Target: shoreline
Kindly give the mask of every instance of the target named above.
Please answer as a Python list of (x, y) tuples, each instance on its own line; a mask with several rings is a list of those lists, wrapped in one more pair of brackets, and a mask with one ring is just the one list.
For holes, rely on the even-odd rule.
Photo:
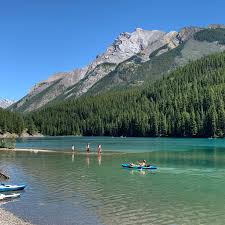
[[(78, 155), (98, 155), (98, 152), (95, 151), (88, 153), (86, 151), (82, 151), (76, 150), (74, 152), (70, 151), (51, 150), (45, 149), (38, 149), (20, 148), (11, 149), (5, 148), (0, 148), (0, 152), (28, 152), (37, 154), (38, 153), (55, 153), (59, 154)], [(126, 154), (128, 153), (122, 152), (114, 152), (106, 151), (100, 154), (103, 155), (113, 155)]]
[(0, 207), (0, 225), (34, 225), (22, 219), (21, 219), (12, 213)]

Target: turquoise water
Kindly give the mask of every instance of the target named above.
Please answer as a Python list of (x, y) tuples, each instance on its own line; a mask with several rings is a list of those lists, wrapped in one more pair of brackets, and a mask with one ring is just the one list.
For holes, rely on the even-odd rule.
[[(0, 153), (0, 168), (4, 168), (11, 177), (11, 183), (25, 183), (29, 186), (22, 194), (20, 199), (1, 205), (23, 218), (40, 225), (87, 224), (196, 224), (224, 224), (225, 218), (225, 140), (219, 139), (134, 138), (70, 137), (51, 138), (26, 139), (17, 143), (17, 147), (41, 148), (63, 150), (70, 150), (72, 143), (76, 146), (78, 150), (84, 150), (87, 142), (91, 143), (93, 152), (96, 148), (97, 144), (101, 143), (104, 151), (117, 152), (117, 154), (87, 155), (81, 155), (77, 153), (71, 154), (16, 152), (6, 152)], [(159, 167), (159, 171), (140, 171), (121, 168), (120, 163), (145, 159)]]
[(205, 150), (215, 148), (225, 148), (225, 139), (207, 139), (173, 138), (142, 138), (108, 137), (79, 137), (63, 136), (61, 137), (54, 137), (34, 138), (30, 138), (18, 139), (17, 144), (17, 148), (33, 148), (61, 150), (71, 150), (71, 146), (74, 145), (77, 150), (81, 151), (85, 151), (86, 144), (90, 142), (91, 150), (93, 151), (97, 151), (97, 145), (101, 143), (104, 151), (135, 152), (140, 152), (163, 151), (176, 151), (199, 150)]

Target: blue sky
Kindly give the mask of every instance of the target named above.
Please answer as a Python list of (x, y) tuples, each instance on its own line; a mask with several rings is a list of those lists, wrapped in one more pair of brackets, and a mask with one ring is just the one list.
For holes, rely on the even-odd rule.
[(96, 55), (102, 53), (122, 31), (132, 32), (136, 27), (147, 29), (157, 29), (166, 31), (173, 30), (178, 30), (183, 27), (193, 25), (203, 26), (213, 23), (225, 23), (225, 3), (221, 0), (208, 1), (198, 0), (181, 1), (179, 0), (118, 0), (0, 0), (0, 76), (1, 80), (0, 97), (9, 98), (17, 100), (24, 96), (34, 84), (45, 79), (56, 72), (67, 71), (84, 66), (94, 59)]

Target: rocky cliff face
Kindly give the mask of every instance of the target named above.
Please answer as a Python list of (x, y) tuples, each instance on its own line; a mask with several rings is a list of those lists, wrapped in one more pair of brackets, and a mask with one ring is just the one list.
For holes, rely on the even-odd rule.
[(84, 76), (86, 73), (87, 69), (86, 67), (84, 68), (75, 70), (71, 72), (58, 73), (54, 75), (46, 80), (36, 84), (26, 96), (12, 106), (12, 109), (18, 109), (22, 111), (30, 111), (39, 108), (52, 101), (56, 98), (68, 88), (80, 81)]
[(0, 99), (0, 108), (6, 108), (13, 104), (15, 101), (7, 99), (1, 98)]
[[(98, 55), (92, 63), (81, 69), (78, 69), (71, 72), (59, 73), (36, 85), (32, 88), (29, 94), (12, 106), (12, 110), (29, 111), (37, 109), (49, 103), (50, 102), (74, 97), (78, 97), (86, 93), (101, 80), (114, 72), (119, 65), (125, 63), (129, 68), (129, 59), (133, 57), (138, 57), (139, 63), (144, 63), (150, 61), (154, 58), (174, 49), (184, 43), (193, 38), (193, 35), (204, 28), (196, 27), (186, 27), (179, 32), (173, 31), (167, 33), (159, 30), (145, 30), (138, 28), (132, 33), (125, 32), (120, 34), (111, 45), (106, 49), (105, 53)], [(213, 29), (219, 25), (210, 25), (210, 29)]]

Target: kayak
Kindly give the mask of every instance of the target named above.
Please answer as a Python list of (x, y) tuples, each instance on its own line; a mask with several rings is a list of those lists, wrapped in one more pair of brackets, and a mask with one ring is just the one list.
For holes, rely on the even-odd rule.
[(13, 194), (8, 195), (2, 194), (0, 194), (0, 200), (10, 199), (19, 197), (21, 195), (16, 193), (15, 193)]
[(151, 170), (157, 169), (157, 167), (152, 165), (148, 166), (133, 165), (131, 165), (128, 163), (126, 164), (122, 164), (122, 167), (126, 168), (139, 169), (153, 169)]
[(12, 185), (0, 184), (0, 192), (11, 191), (23, 190), (26, 186), (27, 185)]

